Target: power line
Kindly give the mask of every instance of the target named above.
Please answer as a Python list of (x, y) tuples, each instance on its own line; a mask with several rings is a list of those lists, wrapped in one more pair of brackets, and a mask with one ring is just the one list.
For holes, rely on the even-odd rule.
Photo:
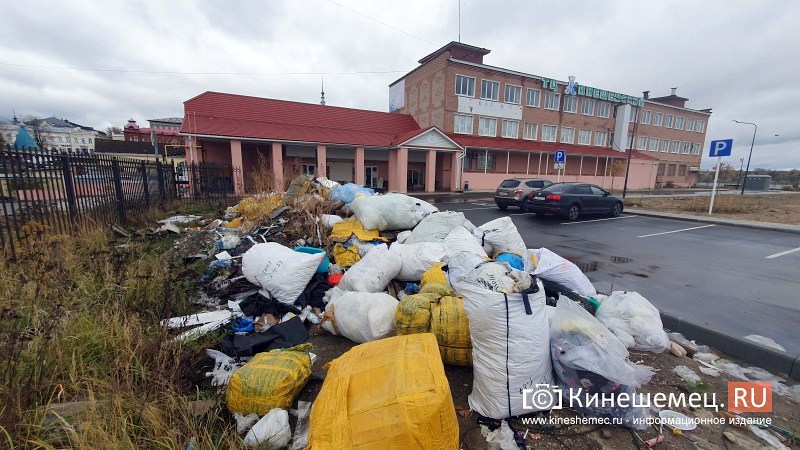
[(335, 5), (375, 22), (402, 33), (419, 40), (435, 46), (436, 44), (418, 36), (412, 34), (402, 29), (398, 28), (366, 15), (362, 13), (340, 4), (332, 0), (326, 0)]
[(404, 73), (408, 70), (368, 71), (334, 72), (195, 72), (173, 71), (157, 71), (122, 69), (96, 68), (69, 67), (11, 63), (0, 61), (0, 65), (15, 67), (60, 70), (91, 71), (96, 72), (125, 73), (134, 73), (164, 75), (252, 75), (261, 76), (284, 75), (347, 75)]

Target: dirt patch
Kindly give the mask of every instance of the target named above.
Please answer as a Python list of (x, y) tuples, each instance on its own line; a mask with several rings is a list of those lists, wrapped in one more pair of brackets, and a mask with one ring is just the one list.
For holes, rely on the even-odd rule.
[[(719, 218), (789, 224), (795, 225), (800, 224), (800, 193), (776, 193), (770, 194), (744, 196), (732, 194), (718, 195), (715, 200), (713, 216)], [(703, 215), (707, 214), (710, 197), (669, 197), (671, 198), (629, 196), (625, 201), (626, 209), (631, 210), (640, 209), (684, 214)]]

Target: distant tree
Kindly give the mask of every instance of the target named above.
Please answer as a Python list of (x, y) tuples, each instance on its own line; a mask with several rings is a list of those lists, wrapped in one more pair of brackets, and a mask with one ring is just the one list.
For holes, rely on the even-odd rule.
[(112, 138), (114, 133), (115, 134), (122, 133), (123, 131), (121, 127), (117, 126), (107, 126), (104, 131), (108, 137), (108, 138)]
[(615, 159), (609, 166), (609, 173), (612, 177), (611, 182), (612, 182), (611, 187), (612, 191), (614, 188), (614, 177), (621, 175), (624, 171), (626, 166), (626, 162), (621, 159)]
[(45, 129), (45, 122), (41, 118), (34, 116), (29, 116), (22, 122), (25, 124), (26, 128), (36, 144), (38, 145), (40, 149), (45, 149), (47, 146), (47, 133)]
[(728, 163), (722, 163), (720, 166), (719, 181), (720, 183), (725, 182), (732, 182), (737, 179), (738, 171), (734, 169), (732, 165)]

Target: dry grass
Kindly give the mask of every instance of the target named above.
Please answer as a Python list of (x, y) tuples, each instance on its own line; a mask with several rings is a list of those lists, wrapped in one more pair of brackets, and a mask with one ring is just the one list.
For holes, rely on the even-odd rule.
[[(792, 193), (774, 193), (770, 194), (742, 196), (733, 194), (718, 195), (715, 199), (713, 215), (731, 219), (757, 221), (798, 225), (800, 221), (800, 194)], [(678, 197), (672, 198), (650, 197), (628, 197), (625, 201), (626, 209), (634, 209), (638, 208), (648, 210), (704, 215), (708, 212), (710, 197)]]
[[(119, 243), (104, 229), (89, 227), (75, 236), (40, 235), (35, 246), (21, 254), (17, 262), (0, 261), (0, 358), (4, 363), (0, 371), (0, 446), (12, 448), (185, 448), (194, 437), (195, 448), (236, 447), (241, 441), (219, 410), (200, 418), (189, 413), (189, 401), (215, 394), (195, 391), (195, 383), (204, 370), (196, 364), (204, 360), (200, 353), (210, 342), (179, 345), (157, 324), (160, 318), (187, 312), (192, 294), (191, 275), (164, 256), (171, 241), (135, 238)], [(104, 407), (90, 408), (78, 416), (63, 418), (49, 411), (49, 407), (60, 402), (99, 401)]]

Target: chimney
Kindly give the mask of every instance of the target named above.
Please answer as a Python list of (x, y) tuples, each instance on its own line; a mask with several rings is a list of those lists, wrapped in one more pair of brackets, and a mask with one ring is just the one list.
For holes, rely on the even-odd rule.
[(650, 91), (643, 91), (643, 98), (645, 99), (649, 99), (649, 95)]
[(677, 95), (676, 94), (677, 87), (672, 87), (671, 90), (671, 95), (673, 96)]

